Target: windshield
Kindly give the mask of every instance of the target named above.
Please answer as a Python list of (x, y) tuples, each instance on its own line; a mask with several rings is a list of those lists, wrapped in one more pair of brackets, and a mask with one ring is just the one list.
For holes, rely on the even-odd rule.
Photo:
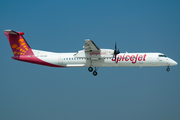
[(168, 57), (165, 55), (159, 55), (159, 57)]

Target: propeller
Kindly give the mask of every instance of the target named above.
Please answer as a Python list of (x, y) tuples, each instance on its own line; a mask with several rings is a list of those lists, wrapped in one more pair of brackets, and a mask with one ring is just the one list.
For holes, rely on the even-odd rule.
[(115, 47), (114, 51), (115, 61), (116, 63), (116, 55), (120, 53), (119, 48), (117, 51), (117, 46), (115, 42)]

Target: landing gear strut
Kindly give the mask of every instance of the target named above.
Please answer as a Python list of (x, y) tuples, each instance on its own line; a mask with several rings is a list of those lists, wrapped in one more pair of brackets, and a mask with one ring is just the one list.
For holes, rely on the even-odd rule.
[(94, 77), (95, 76), (97, 75), (97, 71), (99, 67), (96, 68), (95, 66), (95, 69), (93, 73)]
[(169, 65), (166, 70), (169, 72), (170, 70)]

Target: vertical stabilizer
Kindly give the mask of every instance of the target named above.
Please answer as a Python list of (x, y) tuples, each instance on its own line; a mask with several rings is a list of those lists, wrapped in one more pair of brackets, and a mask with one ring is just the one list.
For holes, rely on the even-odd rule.
[(5, 30), (5, 34), (7, 37), (13, 52), (14, 56), (14, 57), (25, 56), (29, 55), (33, 55), (33, 53), (31, 49), (26, 41), (23, 36), (25, 34), (22, 32), (16, 32), (12, 30)]

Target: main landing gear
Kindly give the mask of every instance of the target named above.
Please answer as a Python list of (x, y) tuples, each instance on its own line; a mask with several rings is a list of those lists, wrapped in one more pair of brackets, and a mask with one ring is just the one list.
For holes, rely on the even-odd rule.
[[(94, 77), (95, 76), (97, 75), (97, 71), (99, 67), (97, 68), (96, 66), (95, 69), (93, 73)], [(89, 72), (92, 72), (93, 70), (92, 66), (91, 68), (90, 66), (88, 69)]]
[(166, 70), (169, 72), (170, 70), (169, 65)]

